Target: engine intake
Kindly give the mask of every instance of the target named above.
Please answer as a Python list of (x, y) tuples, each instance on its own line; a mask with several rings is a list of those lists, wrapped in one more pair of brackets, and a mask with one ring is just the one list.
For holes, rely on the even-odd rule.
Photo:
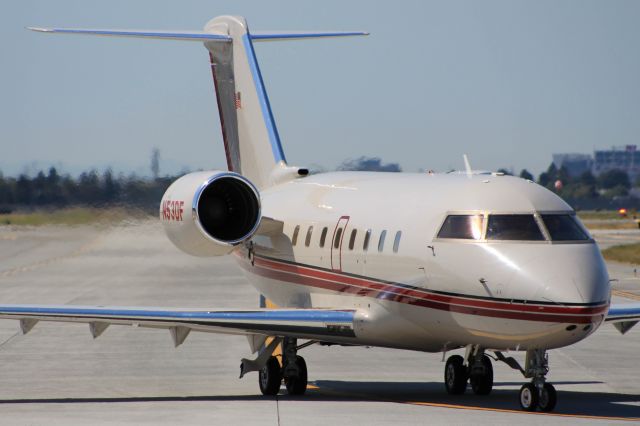
[(201, 225), (206, 234), (217, 240), (233, 244), (243, 241), (252, 234), (260, 218), (260, 205), (256, 190), (243, 178), (233, 174), (215, 178), (209, 183), (202, 186), (202, 190), (196, 197), (197, 222)]
[(215, 171), (190, 173), (175, 181), (164, 194), (160, 208), (160, 219), (169, 238), (178, 248), (187, 253), (198, 256), (214, 256), (226, 254), (232, 251), (233, 247), (250, 238), (257, 230), (261, 217), (260, 197), (257, 190), (249, 180), (235, 173)]

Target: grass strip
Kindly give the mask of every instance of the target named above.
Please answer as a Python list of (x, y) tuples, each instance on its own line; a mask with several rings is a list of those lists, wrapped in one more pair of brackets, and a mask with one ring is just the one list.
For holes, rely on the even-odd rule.
[(640, 264), (640, 242), (635, 244), (618, 245), (610, 247), (602, 251), (602, 253), (605, 259), (618, 262), (633, 264)]
[(129, 220), (134, 220), (148, 218), (149, 214), (137, 209), (124, 208), (120, 207), (102, 208), (76, 207), (68, 208), (46, 210), (40, 210), (29, 212), (18, 212), (6, 214), (0, 214), (0, 225), (25, 226), (64, 225), (70, 226), (93, 224), (114, 224)]

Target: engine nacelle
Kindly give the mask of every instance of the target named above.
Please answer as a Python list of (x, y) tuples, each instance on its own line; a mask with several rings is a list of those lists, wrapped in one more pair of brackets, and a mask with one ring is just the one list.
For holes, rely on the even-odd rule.
[(163, 196), (160, 207), (160, 219), (167, 235), (174, 245), (188, 254), (204, 257), (229, 254), (235, 246), (250, 238), (256, 231), (260, 223), (261, 210), (259, 193), (252, 183), (241, 175), (232, 172), (207, 171), (187, 174), (172, 183)]

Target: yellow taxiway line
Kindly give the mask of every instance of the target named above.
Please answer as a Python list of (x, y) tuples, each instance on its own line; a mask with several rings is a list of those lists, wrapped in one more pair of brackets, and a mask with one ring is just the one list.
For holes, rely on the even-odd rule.
[(548, 416), (587, 419), (626, 421), (631, 421), (636, 422), (640, 421), (640, 417), (626, 417), (604, 416), (581, 414), (560, 413), (550, 412), (529, 412), (521, 410), (508, 409), (485, 407), (464, 405), (441, 403), (420, 402), (408, 401), (388, 401), (391, 402), (403, 403), (405, 404), (426, 406), (442, 408), (497, 412), (505, 413), (533, 415)]
[(640, 295), (626, 291), (620, 290), (612, 290), (612, 294), (617, 296), (626, 298), (640, 301)]
[(414, 401), (407, 401), (387, 399), (379, 399), (371, 396), (360, 394), (350, 394), (348, 393), (323, 389), (316, 385), (310, 383), (306, 386), (308, 390), (317, 391), (321, 393), (354, 397), (365, 399), (372, 401), (394, 403), (423, 406), (429, 407), (465, 410), (485, 411), (514, 414), (529, 415), (533, 415), (570, 418), (599, 420), (622, 421), (640, 422), (640, 417), (630, 417), (600, 416), (596, 415), (547, 412), (530, 412), (519, 410), (468, 405)]

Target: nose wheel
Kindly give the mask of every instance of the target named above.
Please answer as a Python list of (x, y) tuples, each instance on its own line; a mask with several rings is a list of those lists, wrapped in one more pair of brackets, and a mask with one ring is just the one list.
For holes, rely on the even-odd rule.
[(551, 412), (555, 407), (557, 400), (557, 393), (553, 385), (549, 383), (544, 383), (542, 388), (538, 389), (537, 386), (532, 383), (527, 383), (520, 388), (519, 400), (521, 408), (526, 411), (535, 411), (538, 409), (543, 412)]

